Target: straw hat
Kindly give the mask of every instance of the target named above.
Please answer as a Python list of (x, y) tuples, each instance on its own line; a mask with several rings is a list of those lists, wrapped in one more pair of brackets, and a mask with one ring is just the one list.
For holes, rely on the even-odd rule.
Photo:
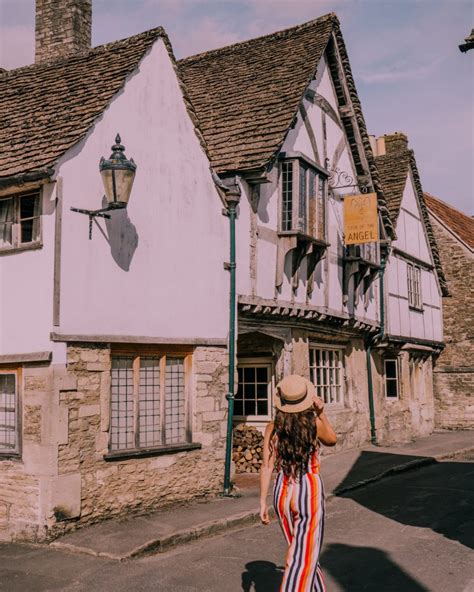
[(313, 404), (313, 398), (316, 394), (314, 385), (308, 380), (298, 375), (288, 375), (277, 384), (275, 398), (275, 404), (276, 408), (286, 413), (298, 413), (310, 408)]

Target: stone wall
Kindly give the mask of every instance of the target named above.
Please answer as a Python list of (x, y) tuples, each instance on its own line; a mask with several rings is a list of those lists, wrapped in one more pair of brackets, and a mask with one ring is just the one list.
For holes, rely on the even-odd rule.
[(385, 380), (383, 372), (383, 356), (376, 352), (373, 357), (374, 369), (374, 392), (377, 442), (386, 445), (410, 441), (431, 434), (434, 428), (434, 404), (432, 382), (432, 357), (418, 355), (414, 352), (397, 352), (392, 357), (398, 356), (399, 364), (399, 398), (386, 398), (385, 389)]
[(437, 427), (451, 429), (472, 429), (474, 425), (474, 274), (474, 255), (432, 217), (431, 219), (451, 297), (443, 298), (444, 335), (446, 347), (436, 362), (434, 369), (435, 415), (435, 423)]
[[(61, 396), (61, 403), (67, 406), (69, 419), (68, 442), (58, 448), (58, 470), (60, 475), (68, 475), (77, 479), (78, 499), (73, 512), (64, 516), (63, 525), (67, 527), (70, 519), (75, 526), (130, 513), (145, 513), (161, 506), (215, 493), (222, 488), (226, 427), (227, 352), (225, 348), (213, 347), (197, 347), (192, 357), (193, 367), (190, 378), (191, 403), (193, 410), (193, 441), (201, 444), (203, 449), (154, 456), (104, 461), (104, 455), (108, 454), (110, 387), (110, 350), (108, 346), (97, 344), (85, 345), (71, 344), (68, 348), (68, 371), (77, 378), (77, 391), (71, 391)], [(59, 529), (57, 521), (51, 520), (49, 526), (55, 533)]]
[(65, 57), (71, 54), (90, 49), (91, 45), (92, 10), (92, 0), (36, 0), (35, 47), (35, 62), (43, 62)]
[(45, 540), (73, 528), (114, 516), (125, 516), (130, 513), (145, 513), (164, 505), (185, 501), (197, 496), (213, 495), (222, 489), (226, 430), (228, 370), (226, 347), (196, 347), (190, 357), (189, 384), (193, 442), (201, 444), (201, 449), (126, 459), (105, 460), (104, 455), (108, 453), (111, 349), (105, 344), (69, 344), (67, 367), (61, 366), (23, 368), (23, 438), (21, 459), (0, 459), (0, 540)]
[[(273, 360), (276, 382), (288, 373), (295, 373), (310, 378), (309, 357), (310, 343), (324, 344), (341, 349), (344, 354), (344, 403), (340, 405), (326, 405), (326, 412), (338, 436), (336, 447), (325, 449), (325, 454), (331, 454), (342, 450), (364, 446), (371, 441), (366, 350), (363, 339), (339, 333), (319, 332), (302, 329), (289, 330), (268, 325), (260, 330), (277, 335), (280, 330), (281, 338), (273, 340), (263, 333), (250, 333), (239, 337), (238, 354), (243, 357), (250, 357), (263, 353)], [(434, 411), (431, 358), (414, 352), (396, 352), (400, 357), (400, 397), (396, 399), (387, 399), (385, 392), (383, 357), (375, 350), (372, 355), (372, 370), (374, 394), (375, 420), (377, 441), (384, 444), (407, 442), (415, 438), (431, 434), (434, 428)], [(264, 426), (254, 421), (256, 427), (262, 430)]]

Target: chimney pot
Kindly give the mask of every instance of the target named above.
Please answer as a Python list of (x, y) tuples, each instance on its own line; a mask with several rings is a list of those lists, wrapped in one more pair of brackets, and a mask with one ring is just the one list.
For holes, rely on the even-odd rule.
[(62, 58), (90, 49), (91, 45), (92, 10), (92, 0), (36, 0), (35, 37), (35, 63), (40, 63)]

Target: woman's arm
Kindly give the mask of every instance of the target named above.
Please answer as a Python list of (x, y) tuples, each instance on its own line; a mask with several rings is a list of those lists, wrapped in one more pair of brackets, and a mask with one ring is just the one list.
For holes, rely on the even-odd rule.
[(320, 442), (326, 446), (334, 446), (337, 442), (337, 436), (324, 412), (324, 403), (321, 398), (314, 396), (314, 406), (316, 410), (317, 416), (316, 422), (317, 430), (317, 436)]
[(266, 500), (275, 463), (275, 450), (271, 451), (270, 446), (271, 439), (274, 427), (273, 422), (270, 422), (266, 427), (264, 436), (263, 451), (263, 460), (260, 471), (260, 517), (263, 524), (268, 524), (270, 521)]

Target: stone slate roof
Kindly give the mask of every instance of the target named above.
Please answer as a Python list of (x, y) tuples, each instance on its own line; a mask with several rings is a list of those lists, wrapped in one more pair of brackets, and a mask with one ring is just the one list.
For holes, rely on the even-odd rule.
[(376, 164), (379, 174), (391, 219), (394, 225), (396, 225), (407, 178), (410, 162), (409, 151), (405, 150), (394, 154), (386, 154), (375, 158)]
[(130, 38), (100, 46), (72, 57), (43, 64), (37, 64), (8, 71), (0, 75), (0, 178), (48, 168), (72, 146), (80, 140), (106, 108), (114, 96), (124, 85), (128, 77), (137, 67), (144, 56), (158, 38), (162, 37), (170, 48), (165, 32), (162, 28), (157, 28)]
[(430, 194), (425, 192), (424, 197), (428, 210), (438, 218), (456, 235), (474, 251), (474, 219), (459, 210)]
[(310, 22), (265, 36), (186, 58), (178, 62), (178, 67), (196, 113), (207, 144), (212, 165), (218, 173), (241, 172), (263, 170), (270, 165), (280, 149), (295, 117), (306, 90), (316, 72), (318, 64), (326, 49), (330, 47), (329, 62), (340, 106), (345, 104), (343, 84), (339, 79), (341, 67), (336, 54), (340, 57), (359, 130), (355, 130), (352, 121), (346, 117), (343, 121), (358, 175), (364, 174), (356, 139), (360, 135), (386, 230), (391, 238), (395, 235), (378, 177), (362, 112), (338, 20), (335, 14), (331, 13)]
[(300, 26), (180, 60), (178, 66), (197, 114), (208, 145), (212, 163), (217, 172), (258, 169), (266, 165), (282, 142), (296, 113), (303, 95), (313, 76), (331, 34), (335, 17), (331, 14)]
[(388, 203), (388, 208), (395, 228), (400, 210), (404, 189), (410, 171), (412, 175), (415, 193), (417, 197), (431, 250), (438, 278), (443, 296), (449, 296), (448, 287), (442, 266), (438, 248), (425, 200), (414, 152), (410, 149), (402, 149), (374, 158), (378, 169), (384, 193)]

